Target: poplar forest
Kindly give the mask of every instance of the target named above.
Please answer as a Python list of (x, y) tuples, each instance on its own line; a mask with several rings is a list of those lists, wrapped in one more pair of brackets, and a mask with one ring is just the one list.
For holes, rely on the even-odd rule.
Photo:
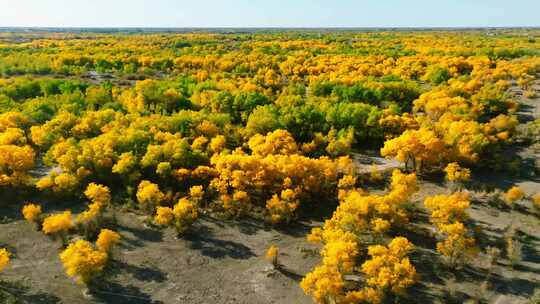
[(286, 304), (473, 303), (540, 303), (540, 29), (318, 31), (284, 30), (178, 33), (170, 32), (0, 31), (0, 303), (282, 303)]

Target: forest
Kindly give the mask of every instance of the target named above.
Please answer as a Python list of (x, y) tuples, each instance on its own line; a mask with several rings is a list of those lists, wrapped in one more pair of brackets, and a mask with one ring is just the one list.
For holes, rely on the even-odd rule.
[(129, 33), (0, 31), (0, 303), (316, 303), (320, 304), (439, 303), (540, 303), (540, 29), (446, 31), (288, 31), (233, 33)]

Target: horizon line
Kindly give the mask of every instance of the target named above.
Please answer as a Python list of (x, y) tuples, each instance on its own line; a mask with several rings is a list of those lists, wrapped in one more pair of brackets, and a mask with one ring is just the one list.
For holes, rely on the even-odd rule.
[(289, 27), (285, 26), (246, 26), (242, 27), (232, 26), (215, 26), (205, 27), (201, 26), (179, 27), (139, 26), (0, 26), (0, 32), (10, 32), (11, 30), (20, 31), (42, 31), (51, 32), (60, 31), (64, 32), (75, 31), (85, 31), (89, 32), (96, 31), (104, 31), (108, 30), (121, 32), (124, 31), (172, 32), (209, 31), (216, 31), (231, 30), (235, 31), (244, 30), (278, 30), (289, 31), (302, 30), (307, 31), (312, 30), (341, 31), (339, 30), (349, 31), (360, 30), (358, 31), (385, 30), (396, 30), (400, 31), (407, 30), (448, 30), (452, 31), (457, 30), (465, 30), (469, 31), (480, 30), (540, 30), (540, 25), (516, 25), (514, 26), (293, 26)]
[(469, 25), (447, 26), (394, 26), (43, 26), (7, 25), (9, 26), (0, 25), (0, 28), (30, 28), (28, 29), (37, 28), (137, 28), (160, 29), (186, 29), (197, 28), (203, 29), (208, 28), (212, 29), (217, 28), (234, 28), (232, 29), (252, 28), (256, 29), (261, 28), (317, 28), (361, 28), (540, 28), (540, 25)]

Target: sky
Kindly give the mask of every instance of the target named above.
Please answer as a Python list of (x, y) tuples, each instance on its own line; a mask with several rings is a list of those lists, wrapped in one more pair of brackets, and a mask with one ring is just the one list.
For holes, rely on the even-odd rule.
[(14, 26), (31, 27), (458, 27), (509, 26), (540, 26), (540, 0), (339, 0), (221, 0), (45, 0), (0, 0), (0, 27)]

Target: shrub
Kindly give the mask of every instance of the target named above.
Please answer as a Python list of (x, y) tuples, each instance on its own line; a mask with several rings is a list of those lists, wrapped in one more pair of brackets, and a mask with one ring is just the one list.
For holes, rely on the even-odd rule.
[(78, 284), (90, 284), (104, 269), (108, 260), (107, 253), (95, 249), (90, 242), (83, 240), (79, 240), (71, 244), (60, 254), (60, 258), (64, 266), (67, 275), (75, 280)]
[(270, 246), (266, 252), (265, 257), (266, 260), (271, 263), (273, 267), (277, 269), (279, 266), (278, 261), (279, 249), (277, 246), (273, 245), (271, 246)]
[(175, 220), (174, 224), (178, 234), (182, 234), (186, 232), (189, 227), (193, 224), (198, 217), (198, 212), (196, 206), (190, 200), (186, 198), (181, 198), (178, 202), (173, 209), (173, 213), (175, 217)]
[(2, 248), (0, 250), (0, 273), (6, 268), (10, 261), (10, 254), (6, 249)]
[(24, 217), (26, 221), (33, 223), (41, 223), (42, 219), (41, 220), (42, 211), (41, 206), (34, 204), (28, 204), (23, 207), (22, 211), (23, 217)]
[(404, 237), (396, 237), (386, 246), (377, 245), (368, 247), (368, 254), (371, 258), (362, 264), (361, 268), (366, 277), (367, 285), (383, 295), (389, 292), (400, 295), (404, 294), (405, 290), (418, 280), (415, 267), (411, 264), (407, 255), (413, 250), (414, 246)]
[(162, 226), (167, 226), (171, 224), (174, 219), (174, 213), (172, 208), (168, 207), (160, 207), (162, 206), (158, 207), (157, 206), (156, 215), (154, 218), (155, 223)]
[(515, 203), (520, 200), (524, 198), (525, 194), (523, 190), (519, 187), (515, 186), (511, 188), (504, 194), (504, 199), (506, 203), (510, 206), (514, 206)]
[(454, 162), (447, 165), (444, 170), (446, 173), (446, 177), (448, 181), (456, 183), (460, 183), (468, 181), (470, 178), (470, 170), (466, 168), (462, 168), (459, 164)]
[(470, 205), (469, 197), (468, 193), (462, 192), (457, 192), (451, 195), (438, 195), (425, 198), (424, 205), (431, 211), (430, 220), (436, 227), (443, 240), (437, 243), (437, 251), (447, 258), (450, 265), (454, 266), (465, 263), (466, 259), (475, 254), (477, 251), (474, 238), (470, 234), (462, 222), (468, 219), (469, 217), (466, 211)]
[(111, 251), (115, 245), (119, 242), (121, 238), (119, 234), (111, 230), (107, 229), (102, 229), (100, 233), (96, 242), (96, 245), (99, 250), (106, 253), (110, 254)]
[(65, 211), (64, 213), (52, 215), (44, 219), (43, 224), (42, 231), (46, 234), (51, 235), (54, 237), (60, 237), (64, 245), (66, 242), (67, 233), (74, 227), (74, 223), (72, 217), (71, 211)]
[(94, 183), (90, 183), (87, 187), (84, 193), (87, 198), (92, 202), (94, 203), (98, 203), (104, 206), (110, 203), (111, 199), (111, 196), (109, 188), (105, 186), (96, 184)]
[(148, 213), (152, 213), (154, 208), (158, 205), (164, 200), (165, 196), (160, 190), (158, 185), (145, 180), (144, 180), (139, 184), (136, 196), (138, 201), (141, 205), (142, 209), (147, 211)]
[(537, 194), (533, 197), (533, 198), (532, 202), (534, 207), (540, 212), (540, 193), (539, 193)]

